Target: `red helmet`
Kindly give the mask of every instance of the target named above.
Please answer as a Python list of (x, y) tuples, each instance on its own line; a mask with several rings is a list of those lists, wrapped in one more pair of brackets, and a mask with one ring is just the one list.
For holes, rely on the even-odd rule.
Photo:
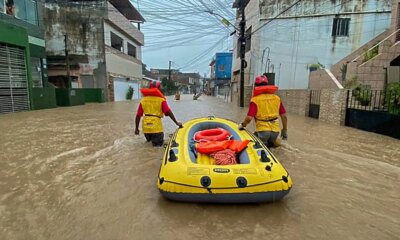
[(156, 88), (160, 89), (161, 84), (160, 83), (159, 81), (154, 81), (150, 82), (149, 88), (151, 89), (152, 88)]
[(258, 76), (257, 76), (255, 80), (255, 85), (257, 86), (266, 85), (268, 84), (268, 80), (266, 76), (262, 75)]

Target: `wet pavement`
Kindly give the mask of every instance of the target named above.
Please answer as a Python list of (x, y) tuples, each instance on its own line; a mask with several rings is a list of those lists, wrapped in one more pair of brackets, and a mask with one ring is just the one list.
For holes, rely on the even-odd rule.
[[(329, 125), (314, 119), (289, 114), (289, 140), (273, 151), (292, 176), (294, 185), (290, 193), (280, 202), (264, 204), (240, 205), (225, 205), (182, 203), (171, 202), (162, 198), (156, 186), (156, 180), (164, 148), (154, 148), (140, 136), (134, 136), (134, 115), (139, 101), (100, 104), (0, 115), (0, 239), (191, 239), (400, 239), (400, 140), (350, 128)], [(202, 96), (194, 102), (191, 95), (183, 95), (181, 101), (168, 101), (179, 121), (211, 115), (228, 118), (241, 122), (246, 114), (246, 109), (241, 109), (218, 98)], [(164, 118), (166, 136), (176, 128), (170, 119)], [(248, 127), (254, 130), (254, 123)]]

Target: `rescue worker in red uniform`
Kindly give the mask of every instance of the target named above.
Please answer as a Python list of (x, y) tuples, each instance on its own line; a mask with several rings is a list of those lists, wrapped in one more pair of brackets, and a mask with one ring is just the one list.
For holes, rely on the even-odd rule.
[(138, 108), (135, 121), (136, 126), (135, 130), (135, 134), (139, 136), (139, 123), (143, 115), (142, 130), (147, 141), (152, 142), (153, 146), (162, 146), (164, 139), (164, 135), (162, 123), (162, 119), (163, 115), (169, 116), (174, 122), (178, 127), (182, 128), (182, 123), (178, 122), (175, 117), (173, 113), (169, 107), (164, 97), (161, 92), (156, 90), (156, 89), (160, 90), (160, 82), (155, 82), (151, 82), (149, 88), (155, 90), (154, 93), (149, 94), (144, 96), (141, 101)]
[[(287, 122), (286, 111), (280, 99), (281, 98), (273, 93), (277, 90), (277, 87), (268, 85), (268, 80), (266, 76), (258, 76), (255, 80), (255, 90), (253, 96), (250, 103), (248, 113), (243, 122), (239, 125), (239, 129), (242, 129), (248, 125), (254, 117), (256, 125), (256, 130), (255, 134), (260, 138), (267, 147), (272, 147), (276, 145), (276, 141), (280, 132), (282, 139), (287, 140), (288, 137), (287, 132)], [(282, 121), (282, 129), (280, 129), (279, 120), (279, 115)]]

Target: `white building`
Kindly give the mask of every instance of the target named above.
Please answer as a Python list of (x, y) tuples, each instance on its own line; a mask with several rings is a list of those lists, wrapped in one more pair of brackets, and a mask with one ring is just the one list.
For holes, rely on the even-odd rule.
[[(126, 100), (126, 93), (130, 85), (134, 90), (133, 99), (141, 98), (139, 90), (142, 79), (142, 53), (141, 49), (144, 44), (144, 36), (140, 29), (140, 24), (146, 21), (128, 0), (108, 0), (108, 6), (107, 16), (104, 20), (104, 29), (105, 49), (106, 67), (110, 99), (117, 101), (121, 101)], [(133, 24), (136, 23), (137, 27)]]
[[(246, 20), (246, 33), (253, 33), (246, 47), (246, 59), (248, 66), (245, 71), (245, 92), (247, 96), (256, 75), (260, 75), (266, 71), (275, 72), (275, 84), (282, 89), (303, 89), (308, 87), (309, 68), (310, 64), (320, 64), (328, 68), (349, 54), (381, 34), (390, 27), (392, 0), (341, 0), (333, 1), (307, 0), (301, 1), (283, 14), (279, 14), (294, 4), (297, 0), (283, 1), (274, 1), (260, 0), (258, 1), (250, 1), (245, 10)], [(233, 96), (238, 95), (240, 71), (239, 51), (237, 46), (234, 46), (233, 67), (233, 92)], [(237, 25), (241, 17), (238, 13)], [(245, 102), (249, 101), (245, 97)]]

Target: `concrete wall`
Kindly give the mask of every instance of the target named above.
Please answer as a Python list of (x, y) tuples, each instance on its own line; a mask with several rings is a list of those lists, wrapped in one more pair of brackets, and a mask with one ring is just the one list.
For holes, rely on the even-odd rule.
[(142, 63), (138, 60), (128, 55), (122, 53), (110, 47), (106, 46), (106, 56), (107, 68), (107, 72), (116, 76), (124, 77), (129, 78), (136, 80), (142, 80)]
[[(45, 11), (46, 18), (45, 25), (46, 53), (48, 57), (57, 56), (65, 56), (65, 35), (67, 35), (67, 42), (69, 55), (81, 56), (86, 61), (78, 64), (85, 65), (85, 70), (93, 74), (96, 88), (106, 88), (106, 76), (104, 44), (103, 21), (105, 15), (106, 5), (106, 1), (87, 1), (76, 4), (65, 1), (47, 1)], [(49, 76), (51, 70), (49, 66)]]
[[(332, 124), (337, 125), (344, 125), (345, 121), (346, 107), (347, 94), (347, 90), (331, 89), (323, 89), (320, 93), (320, 107), (319, 120)], [(285, 107), (288, 113), (292, 113), (297, 114), (303, 116), (308, 116), (309, 107), (310, 99), (310, 90), (280, 90), (276, 93), (281, 97), (281, 100)]]
[[(400, 23), (399, 24), (400, 19), (398, 18), (400, 9), (400, 0), (392, 0), (392, 8), (391, 25), (391, 29), (390, 29), (392, 32), (397, 30)], [(400, 33), (398, 33), (391, 38), (392, 42), (395, 42), (396, 36), (396, 35), (399, 36), (400, 34)]]
[(276, 93), (280, 96), (282, 102), (289, 113), (294, 113), (299, 115), (304, 116), (308, 115), (310, 96), (310, 91), (308, 90), (280, 90)]
[(334, 76), (330, 76), (327, 69), (319, 69), (321, 70), (314, 71), (310, 73), (309, 78), (309, 82), (308, 89), (312, 90), (331, 89), (339, 89), (341, 85), (338, 86), (339, 81), (335, 82), (335, 80), (331, 77), (335, 77)]

